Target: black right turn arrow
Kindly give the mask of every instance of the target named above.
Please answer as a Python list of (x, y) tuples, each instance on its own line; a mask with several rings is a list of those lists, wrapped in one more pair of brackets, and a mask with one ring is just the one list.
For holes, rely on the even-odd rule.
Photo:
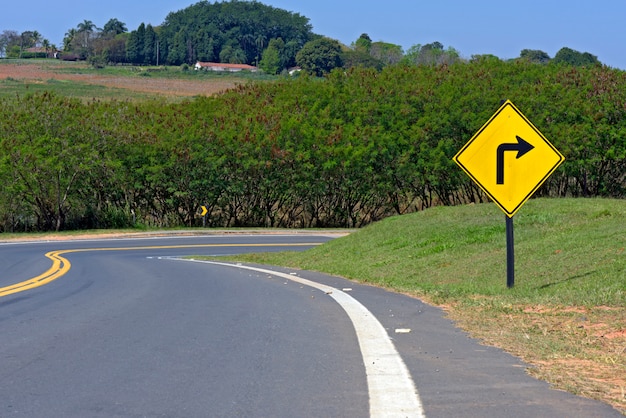
[(516, 158), (517, 160), (535, 147), (523, 139), (519, 136), (516, 135), (517, 143), (504, 143), (498, 146), (497, 151), (497, 179), (496, 184), (504, 184), (504, 153), (507, 151), (518, 151)]

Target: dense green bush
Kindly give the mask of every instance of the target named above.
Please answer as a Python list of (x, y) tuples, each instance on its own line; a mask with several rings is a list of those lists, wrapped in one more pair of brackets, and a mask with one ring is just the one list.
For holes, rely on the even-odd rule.
[(494, 113), (503, 98), (511, 100), (565, 156), (567, 160), (537, 193), (546, 196), (606, 196), (622, 198), (626, 195), (626, 72), (599, 66), (589, 68), (484, 60), (447, 66), (390, 66), (381, 71), (362, 69), (334, 72), (324, 79), (307, 77), (241, 86), (216, 97), (202, 97), (179, 104), (100, 102), (86, 103), (49, 94), (35, 95), (0, 102), (0, 180), (5, 185), (0, 200), (0, 231), (99, 227), (200, 225), (199, 205), (208, 207), (207, 226), (357, 227), (393, 214), (399, 214), (435, 205), (482, 201), (487, 198), (454, 163), (451, 158)]

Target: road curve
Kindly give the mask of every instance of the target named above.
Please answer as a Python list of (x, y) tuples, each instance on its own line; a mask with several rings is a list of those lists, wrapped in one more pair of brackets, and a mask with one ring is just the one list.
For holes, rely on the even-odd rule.
[[(397, 416), (393, 399), (381, 402), (372, 401), (369, 358), (357, 336), (358, 325), (336, 301), (348, 297), (366, 310), (356, 314), (374, 318), (409, 375), (409, 390), (417, 388), (420, 395), (407, 416), (448, 417), (621, 417), (618, 412), (604, 404), (556, 391), (525, 374), (525, 364), (499, 350), (480, 345), (444, 318), (441, 311), (416, 299), (317, 273), (278, 268), (245, 271), (231, 266), (178, 262), (177, 257), (194, 254), (221, 255), (244, 251), (281, 251), (287, 243), (301, 250), (325, 241), (330, 237), (257, 235), (253, 236), (218, 236), (9, 244), (0, 244), (0, 290), (7, 292), (0, 300), (0, 416), (49, 417), (165, 416), (169, 417), (226, 416)], [(45, 281), (53, 270), (64, 274), (41, 285), (15, 292), (14, 285), (30, 286), (35, 277)], [(389, 365), (378, 372), (393, 370)]]

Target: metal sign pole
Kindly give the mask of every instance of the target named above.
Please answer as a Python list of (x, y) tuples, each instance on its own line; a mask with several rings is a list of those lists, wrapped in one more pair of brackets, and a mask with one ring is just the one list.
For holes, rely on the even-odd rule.
[(513, 217), (506, 216), (506, 229), (507, 251), (507, 288), (513, 288), (514, 286), (514, 238)]
[(507, 286), (511, 289), (514, 285), (514, 257), (513, 216), (565, 159), (562, 155), (543, 135), (509, 100), (504, 100), (497, 111), (463, 147), (453, 158), (454, 160), (472, 179), (506, 214), (507, 256)]

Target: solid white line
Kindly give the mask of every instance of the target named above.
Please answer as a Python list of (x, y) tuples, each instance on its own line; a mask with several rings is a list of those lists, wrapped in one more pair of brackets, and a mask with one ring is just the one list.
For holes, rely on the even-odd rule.
[(320, 290), (334, 299), (345, 311), (353, 323), (359, 343), (366, 371), (370, 406), (370, 417), (374, 418), (385, 417), (408, 417), (425, 418), (420, 398), (414, 383), (406, 366), (396, 349), (383, 326), (369, 310), (354, 298), (341, 290), (289, 274), (237, 264), (206, 261), (177, 259), (239, 268), (281, 277)]

